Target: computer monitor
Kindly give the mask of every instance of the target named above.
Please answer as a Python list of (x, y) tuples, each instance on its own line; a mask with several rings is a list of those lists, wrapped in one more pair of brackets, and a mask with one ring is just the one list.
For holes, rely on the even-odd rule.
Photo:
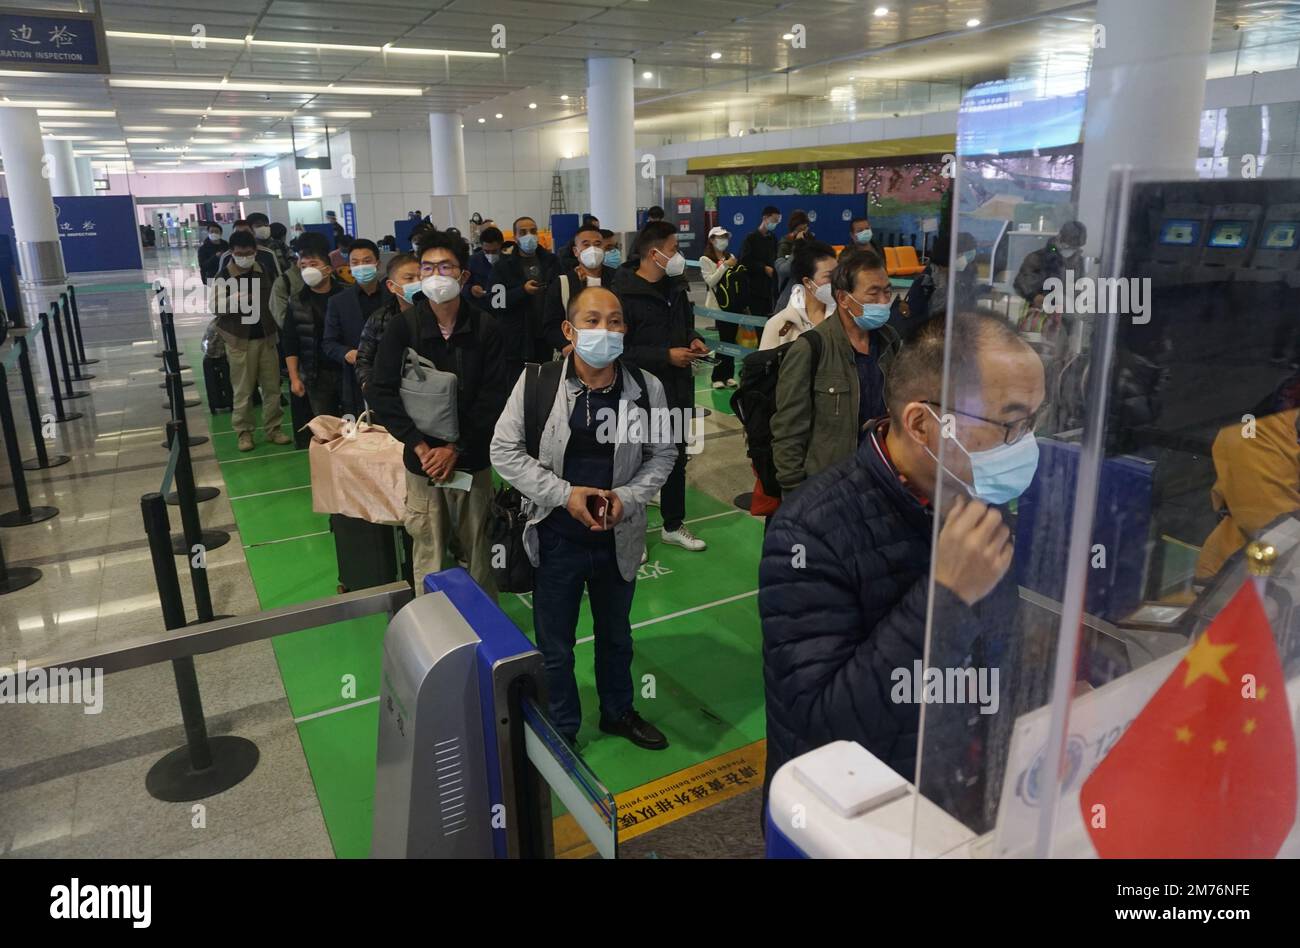
[(1158, 239), (1160, 244), (1166, 246), (1194, 246), (1198, 241), (1201, 229), (1201, 222), (1196, 220), (1180, 219), (1170, 219), (1163, 222)]
[(1250, 230), (1250, 223), (1246, 221), (1221, 221), (1214, 221), (1206, 246), (1213, 249), (1229, 250), (1242, 249), (1248, 245)]
[(1294, 221), (1269, 222), (1260, 244), (1261, 249), (1283, 251), (1293, 251), (1300, 245), (1300, 222)]

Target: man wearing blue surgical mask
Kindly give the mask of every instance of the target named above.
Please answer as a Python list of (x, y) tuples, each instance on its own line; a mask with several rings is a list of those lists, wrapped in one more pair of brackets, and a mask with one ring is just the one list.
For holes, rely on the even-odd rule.
[(343, 412), (358, 417), (364, 409), (361, 388), (354, 369), (362, 331), (368, 319), (388, 301), (388, 291), (379, 273), (379, 251), (377, 245), (368, 239), (360, 238), (353, 240), (348, 253), (348, 265), (356, 282), (329, 300), (326, 312), (322, 349), (326, 356), (338, 365), (341, 373), (341, 407)]
[[(990, 828), (1011, 729), (993, 726), (995, 721), (1014, 720), (1026, 660), (1016, 630), (1017, 592), (1012, 535), (999, 506), (1022, 493), (1033, 479), (1038, 460), (1033, 430), (1045, 396), (1041, 359), (1004, 321), (985, 315), (961, 314), (948, 326), (933, 320), (898, 354), (887, 381), (887, 416), (873, 420), (857, 453), (813, 480), (777, 512), (766, 535), (760, 571), (759, 609), (763, 626), (768, 748), (767, 777), (797, 755), (838, 739), (855, 741), (909, 780), (916, 779), (921, 707), (899, 688), (899, 672), (920, 666), (942, 670), (986, 669), (998, 688), (1002, 709), (963, 702), (930, 704), (925, 711), (925, 756), (918, 791), (979, 834)], [(942, 516), (935, 541), (935, 507)]]
[(540, 245), (538, 224), (532, 217), (517, 218), (512, 226), (515, 249), (509, 255), (502, 255), (493, 267), (486, 296), (476, 303), (497, 317), (504, 340), (508, 380), (512, 385), (527, 361), (550, 361), (551, 352), (544, 339), (542, 311), (546, 290), (558, 272), (557, 259), (553, 253)]
[(391, 319), (404, 313), (415, 305), (417, 295), (421, 293), (420, 261), (414, 254), (399, 253), (391, 256), (386, 265), (385, 287), (388, 292), (388, 300), (368, 318), (362, 330), (353, 367), (364, 398), (380, 342)]
[(870, 219), (865, 216), (853, 218), (850, 222), (850, 242), (846, 244), (841, 253), (842, 257), (855, 250), (870, 249), (883, 259), (884, 253), (872, 227)]
[[(583, 718), (574, 670), (574, 646), (584, 590), (594, 619), (596, 693), (600, 704), (600, 730), (654, 751), (668, 747), (667, 738), (633, 709), (631, 605), (646, 542), (646, 507), (674, 467), (678, 450), (649, 423), (619, 422), (641, 412), (666, 412), (664, 387), (655, 376), (622, 362), (625, 325), (620, 299), (604, 285), (577, 288), (568, 305), (562, 331), (572, 351), (564, 360), (531, 367), (516, 383), (491, 441), (491, 461), (498, 474), (523, 494), (524, 546), (535, 569), (532, 613), (538, 646), (544, 658), (550, 719), (560, 734), (574, 744)], [(531, 446), (524, 421), (545, 405), (545, 423)]]
[(884, 379), (902, 341), (889, 325), (892, 290), (883, 260), (867, 250), (840, 258), (829, 280), (835, 307), (833, 314), (795, 340), (781, 365), (777, 383), (776, 408), (771, 421), (773, 461), (782, 491), (786, 496), (816, 474), (854, 454), (865, 435), (865, 422), (884, 413)]

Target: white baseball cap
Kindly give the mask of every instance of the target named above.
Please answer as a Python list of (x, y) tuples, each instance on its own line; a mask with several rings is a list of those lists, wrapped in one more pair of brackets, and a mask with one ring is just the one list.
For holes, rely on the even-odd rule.
[(729, 232), (724, 228), (719, 226), (714, 226), (708, 233), (708, 240), (718, 236), (730, 236)]

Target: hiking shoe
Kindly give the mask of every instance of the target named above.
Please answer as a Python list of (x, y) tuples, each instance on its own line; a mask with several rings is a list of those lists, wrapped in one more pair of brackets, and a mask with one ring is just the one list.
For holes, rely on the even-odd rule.
[(283, 429), (278, 428), (267, 432), (266, 438), (269, 443), (279, 445), (287, 445), (293, 443), (293, 439), (284, 432)]
[(254, 448), (253, 434), (249, 431), (243, 431), (238, 434), (237, 446), (239, 451), (244, 452), (252, 451)]
[(634, 710), (629, 710), (616, 720), (602, 718), (599, 725), (601, 731), (626, 738), (637, 746), (651, 750), (663, 750), (669, 746), (667, 738), (661, 731), (646, 721)]
[(707, 543), (694, 535), (683, 525), (672, 532), (661, 528), (661, 538), (662, 542), (679, 546), (689, 551), (704, 551), (707, 547)]

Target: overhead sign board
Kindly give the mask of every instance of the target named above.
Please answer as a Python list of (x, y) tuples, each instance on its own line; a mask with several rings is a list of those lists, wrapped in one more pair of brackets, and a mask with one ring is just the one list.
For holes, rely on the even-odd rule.
[(48, 10), (6, 9), (0, 12), (0, 68), (14, 68), (55, 73), (108, 73), (110, 68), (102, 19), (98, 13), (63, 12)]

